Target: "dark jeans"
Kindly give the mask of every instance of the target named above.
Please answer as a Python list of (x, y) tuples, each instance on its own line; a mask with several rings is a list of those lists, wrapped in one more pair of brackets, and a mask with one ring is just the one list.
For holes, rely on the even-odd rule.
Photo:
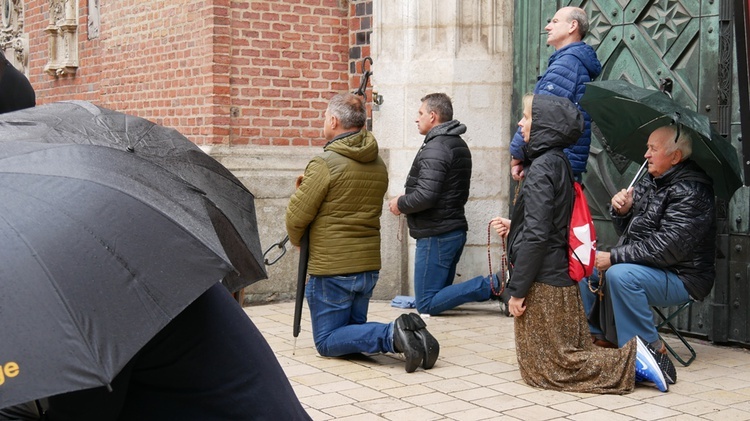
[(490, 277), (479, 276), (458, 284), (453, 284), (456, 273), (456, 267), (461, 256), (466, 239), (466, 231), (457, 230), (435, 236), (417, 239), (415, 258), (414, 282), (416, 305), (418, 312), (425, 314), (436, 315), (442, 312), (468, 302), (485, 301), (490, 299), (491, 290), (490, 285)]
[[(679, 277), (673, 272), (641, 265), (626, 263), (612, 265), (606, 272), (605, 279), (607, 286), (606, 290), (612, 301), (612, 306), (617, 334), (617, 345), (622, 348), (632, 337), (639, 336), (651, 344), (656, 343), (659, 339), (659, 335), (654, 325), (653, 314), (650, 306), (668, 306), (679, 305), (690, 300), (690, 296)], [(582, 280), (579, 285), (586, 314), (590, 313), (596, 297), (589, 289), (589, 282), (597, 286), (599, 282), (598, 274), (596, 270), (591, 278)], [(600, 326), (589, 325), (592, 333), (597, 334), (603, 333)]]
[(312, 327), (316, 348), (321, 355), (333, 357), (356, 353), (386, 353), (393, 352), (393, 323), (367, 322), (367, 313), (372, 292), (378, 280), (379, 271), (369, 271), (355, 274), (336, 276), (311, 276), (306, 286), (306, 296), (311, 313)]

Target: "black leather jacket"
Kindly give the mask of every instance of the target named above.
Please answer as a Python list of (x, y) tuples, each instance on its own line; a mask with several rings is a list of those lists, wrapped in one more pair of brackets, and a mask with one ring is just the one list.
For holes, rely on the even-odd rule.
[(469, 194), (472, 165), (471, 154), (467, 145), (461, 137), (466, 131), (466, 126), (455, 120), (433, 127), (427, 135), (422, 146), (415, 157), (405, 184), (405, 193), (398, 201), (398, 209), (407, 216), (410, 235), (415, 239), (433, 236), (456, 230), (469, 230), (464, 210)]
[(612, 249), (610, 259), (612, 264), (623, 263), (635, 263), (671, 271), (677, 274), (684, 284), (691, 297), (700, 301), (709, 294), (713, 286), (715, 276), (716, 232), (715, 199), (711, 180), (700, 167), (689, 159), (677, 165), (658, 178), (647, 175), (635, 187), (633, 195), (634, 205), (629, 213), (621, 217), (610, 211), (619, 235), (624, 233), (621, 244)]

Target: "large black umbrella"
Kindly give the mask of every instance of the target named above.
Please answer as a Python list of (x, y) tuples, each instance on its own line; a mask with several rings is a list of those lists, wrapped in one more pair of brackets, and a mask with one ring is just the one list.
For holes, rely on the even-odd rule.
[(711, 127), (708, 117), (688, 109), (673, 100), (663, 92), (639, 87), (622, 80), (609, 80), (588, 83), (580, 104), (589, 114), (605, 138), (604, 142), (609, 146), (612, 152), (620, 154), (638, 163), (643, 162), (648, 136), (654, 129), (671, 124), (677, 124), (681, 130), (691, 131), (693, 135), (693, 151), (691, 157), (713, 180), (715, 194), (725, 199), (730, 199), (735, 190), (743, 185), (737, 150)]
[(161, 126), (141, 118), (117, 112), (82, 101), (60, 102), (0, 115), (0, 140), (20, 140), (51, 143), (66, 143), (99, 145), (130, 152), (135, 156), (154, 163), (203, 191), (206, 195), (227, 218), (218, 222), (215, 227), (219, 238), (236, 271), (229, 273), (224, 281), (225, 286), (232, 292), (265, 278), (266, 274), (257, 226), (253, 195), (231, 172), (174, 129)]
[(61, 145), (11, 141), (0, 144), (0, 373), (0, 408), (55, 394), (107, 385), (141, 347), (203, 292), (234, 270), (208, 218), (220, 219), (222, 214), (203, 193), (161, 168), (128, 152), (92, 145)]

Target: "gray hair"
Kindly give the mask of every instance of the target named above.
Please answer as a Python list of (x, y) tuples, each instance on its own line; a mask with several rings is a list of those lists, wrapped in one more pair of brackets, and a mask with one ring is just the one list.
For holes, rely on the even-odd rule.
[(435, 112), (438, 118), (441, 123), (447, 122), (453, 120), (453, 109), (451, 100), (449, 96), (443, 93), (432, 93), (421, 98), (421, 102), (425, 103), (428, 112)]
[(669, 138), (664, 141), (668, 152), (672, 153), (676, 151), (680, 151), (682, 156), (681, 162), (690, 157), (692, 153), (692, 137), (689, 131), (680, 129), (677, 125), (670, 125), (668, 126), (664, 126), (664, 128), (669, 130), (671, 134)]
[(367, 119), (367, 113), (364, 102), (359, 96), (349, 93), (341, 93), (332, 97), (328, 105), (328, 110), (330, 114), (338, 119), (343, 129), (360, 129), (365, 126)]
[(573, 7), (570, 11), (568, 18), (568, 22), (572, 21), (574, 20), (578, 22), (578, 32), (582, 40), (585, 37), (589, 29), (589, 21), (585, 11), (581, 8)]

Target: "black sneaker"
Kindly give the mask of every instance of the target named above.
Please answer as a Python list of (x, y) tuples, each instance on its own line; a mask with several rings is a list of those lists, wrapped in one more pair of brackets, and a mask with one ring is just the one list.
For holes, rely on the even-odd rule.
[(675, 384), (677, 379), (676, 368), (667, 354), (667, 351), (663, 344), (664, 352), (656, 351), (649, 343), (649, 351), (653, 353), (655, 359), (660, 367), (664, 373), (666, 379), (669, 384)]

